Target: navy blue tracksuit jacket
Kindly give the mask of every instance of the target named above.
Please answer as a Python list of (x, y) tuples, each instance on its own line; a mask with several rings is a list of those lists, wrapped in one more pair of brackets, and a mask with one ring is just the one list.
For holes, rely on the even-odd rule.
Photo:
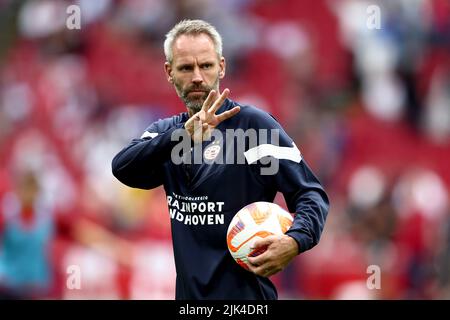
[[(180, 133), (185, 133), (184, 125), (188, 118), (187, 112), (151, 124), (139, 139), (135, 139), (115, 156), (112, 162), (112, 170), (116, 178), (126, 185), (135, 188), (150, 189), (163, 185), (166, 193), (171, 223), (176, 271), (176, 299), (277, 299), (277, 291), (270, 280), (245, 270), (234, 261), (227, 248), (226, 237), (227, 228), (234, 215), (244, 206), (257, 201), (273, 202), (277, 192), (282, 192), (290, 213), (295, 213), (293, 226), (286, 233), (295, 239), (299, 247), (299, 252), (304, 252), (317, 244), (323, 230), (329, 206), (327, 195), (320, 183), (305, 162), (296, 146), (280, 125), (270, 114), (252, 106), (241, 106), (241, 112), (221, 123), (216, 128), (220, 134), (192, 148), (182, 148)], [(239, 104), (228, 98), (216, 113), (219, 114)], [(243, 139), (238, 133), (248, 134)]]

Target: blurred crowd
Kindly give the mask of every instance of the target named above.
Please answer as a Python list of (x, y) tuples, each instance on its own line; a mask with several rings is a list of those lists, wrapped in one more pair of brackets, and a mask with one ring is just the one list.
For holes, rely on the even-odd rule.
[[(307, 1), (285, 0), (96, 0), (0, 0), (0, 298), (112, 299), (174, 299), (175, 274), (169, 218), (163, 188), (145, 191), (125, 187), (112, 177), (110, 164), (114, 155), (133, 138), (139, 137), (151, 122), (186, 110), (165, 78), (163, 44), (165, 33), (182, 18), (202, 18), (214, 24), (223, 37), (228, 72), (221, 86), (230, 88), (233, 100), (262, 108), (273, 114), (285, 128), (330, 194), (331, 208), (320, 245), (296, 258), (288, 268), (273, 277), (282, 299), (450, 299), (450, 2), (446, 0), (327, 0)], [(67, 29), (68, 7), (74, 4), (80, 7), (81, 29)], [(380, 284), (375, 288), (369, 285), (373, 270), (380, 270)], [(367, 22), (375, 17), (369, 7), (379, 8), (379, 29)], [(80, 287), (68, 285), (73, 276), (80, 276)], [(281, 195), (275, 201), (285, 206)], [(77, 265), (80, 274), (70, 272)]]

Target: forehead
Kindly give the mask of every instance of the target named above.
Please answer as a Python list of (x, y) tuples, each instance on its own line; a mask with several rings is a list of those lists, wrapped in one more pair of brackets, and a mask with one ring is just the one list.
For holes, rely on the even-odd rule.
[(212, 40), (208, 35), (204, 34), (199, 34), (197, 35), (181, 35), (174, 41), (172, 51), (173, 49), (173, 61), (176, 63), (188, 62), (193, 60), (200, 59), (204, 60), (207, 59), (217, 59), (217, 54), (215, 50), (214, 44)]

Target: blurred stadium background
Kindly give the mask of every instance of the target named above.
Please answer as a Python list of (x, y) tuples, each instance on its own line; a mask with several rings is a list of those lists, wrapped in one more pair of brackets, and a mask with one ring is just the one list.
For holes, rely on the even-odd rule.
[[(273, 277), (282, 299), (450, 299), (450, 2), (446, 0), (326, 0), (307, 1), (285, 0), (156, 0), (38, 1), (0, 0), (0, 298), (111, 299), (173, 299), (175, 279), (168, 212), (162, 188), (149, 191), (131, 190), (113, 179), (110, 167), (111, 157), (133, 138), (139, 136), (152, 121), (184, 111), (184, 107), (166, 81), (163, 71), (164, 59), (162, 45), (165, 33), (181, 18), (202, 18), (214, 23), (223, 36), (228, 68), (222, 87), (229, 87), (235, 100), (269, 110), (283, 124), (325, 186), (331, 198), (331, 209), (321, 243), (312, 250), (299, 256), (284, 272)], [(73, 3), (81, 7), (81, 30), (68, 30), (66, 8)], [(368, 29), (369, 5), (380, 6), (381, 29)], [(366, 284), (371, 274), (369, 265), (381, 270), (381, 288), (370, 290)], [(73, 266), (80, 271), (81, 287), (71, 282)], [(281, 195), (276, 202), (285, 205)]]

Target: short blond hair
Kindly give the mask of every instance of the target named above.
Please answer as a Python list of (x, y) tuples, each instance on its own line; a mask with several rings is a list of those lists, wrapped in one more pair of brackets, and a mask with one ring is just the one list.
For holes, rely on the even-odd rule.
[(214, 26), (205, 21), (201, 20), (191, 20), (187, 19), (179, 22), (166, 34), (166, 38), (164, 42), (164, 51), (167, 62), (172, 63), (173, 57), (173, 52), (172, 47), (174, 42), (179, 36), (184, 35), (196, 35), (205, 34), (210, 37), (214, 44), (215, 50), (217, 54), (219, 59), (222, 57), (222, 38)]

